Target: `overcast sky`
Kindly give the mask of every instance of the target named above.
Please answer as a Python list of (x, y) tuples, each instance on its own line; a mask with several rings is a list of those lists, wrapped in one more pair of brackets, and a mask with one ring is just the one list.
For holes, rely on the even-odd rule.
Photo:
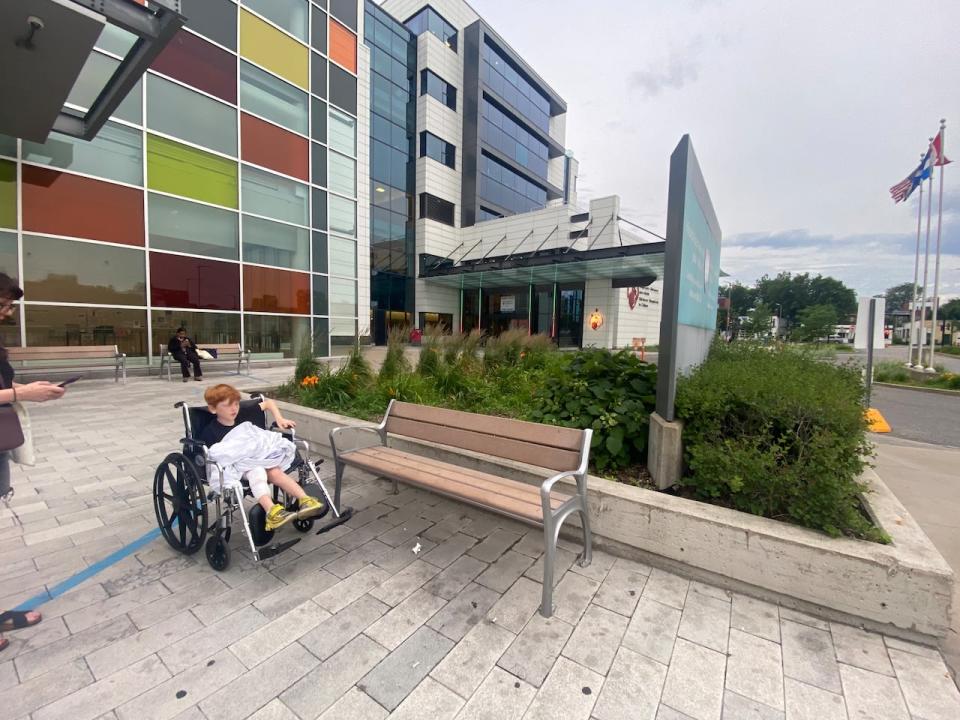
[[(665, 224), (669, 155), (683, 133), (690, 133), (724, 234), (723, 267), (738, 280), (751, 283), (760, 275), (784, 270), (819, 273), (839, 278), (863, 294), (912, 280), (918, 197), (894, 206), (887, 191), (916, 165), (941, 117), (948, 119), (946, 155), (960, 161), (960, 3), (956, 0), (877, 1), (640, 0), (471, 0), (471, 4), (568, 102), (567, 143), (581, 163), (580, 189), (583, 196), (621, 195), (623, 215), (662, 232)], [(941, 296), (960, 296), (960, 162), (946, 168)], [(933, 207), (935, 236), (937, 203)]]

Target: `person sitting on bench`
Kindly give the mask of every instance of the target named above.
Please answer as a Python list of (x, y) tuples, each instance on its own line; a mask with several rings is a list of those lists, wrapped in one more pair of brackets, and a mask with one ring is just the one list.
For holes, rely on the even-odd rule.
[(202, 373), (198, 348), (193, 339), (188, 336), (185, 327), (179, 327), (169, 342), (168, 349), (171, 354), (181, 365), (183, 382), (187, 382), (190, 377), (190, 365), (193, 364), (194, 374), (195, 381), (202, 381)]

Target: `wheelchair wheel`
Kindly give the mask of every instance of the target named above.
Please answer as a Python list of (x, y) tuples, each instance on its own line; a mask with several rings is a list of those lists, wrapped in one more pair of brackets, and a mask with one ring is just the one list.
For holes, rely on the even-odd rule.
[(219, 534), (215, 534), (207, 539), (205, 547), (205, 552), (208, 562), (213, 569), (217, 571), (223, 571), (228, 568), (230, 561), (230, 551), (228, 543)]
[(155, 474), (153, 495), (156, 518), (162, 534), (173, 549), (185, 554), (193, 554), (203, 546), (208, 526), (207, 501), (202, 483), (190, 460), (180, 453), (170, 453), (158, 467)]

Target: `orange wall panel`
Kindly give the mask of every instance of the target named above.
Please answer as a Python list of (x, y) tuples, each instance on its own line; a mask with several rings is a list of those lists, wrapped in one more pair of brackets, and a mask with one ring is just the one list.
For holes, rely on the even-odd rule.
[(329, 22), (329, 57), (338, 64), (354, 73), (357, 73), (357, 38), (351, 31), (331, 18)]
[(309, 182), (309, 143), (306, 139), (252, 116), (242, 113), (241, 120), (242, 159)]
[(299, 314), (310, 315), (310, 275), (280, 269), (243, 265), (244, 287), (244, 309), (248, 311)]

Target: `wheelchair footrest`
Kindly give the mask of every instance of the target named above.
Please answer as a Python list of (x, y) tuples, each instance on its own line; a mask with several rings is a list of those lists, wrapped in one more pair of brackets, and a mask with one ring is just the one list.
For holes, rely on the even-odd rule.
[(285, 542), (260, 548), (258, 550), (258, 556), (261, 561), (279, 554), (300, 542), (300, 538), (296, 538)]
[(326, 532), (347, 522), (352, 518), (354, 511), (352, 507), (346, 507), (341, 510), (340, 516), (336, 517), (336, 516), (316, 531), (316, 534), (320, 534)]

